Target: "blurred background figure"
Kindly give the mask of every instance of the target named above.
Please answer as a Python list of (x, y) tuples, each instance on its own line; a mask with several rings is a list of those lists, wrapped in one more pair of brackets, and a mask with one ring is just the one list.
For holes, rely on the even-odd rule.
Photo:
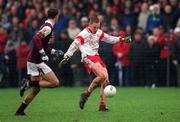
[(70, 39), (74, 40), (77, 35), (81, 30), (77, 27), (76, 22), (75, 20), (70, 20), (68, 26), (67, 31)]
[(142, 33), (138, 32), (135, 32), (134, 36), (133, 41), (129, 50), (129, 56), (131, 65), (132, 81), (132, 85), (135, 86), (143, 86), (145, 85), (144, 80), (144, 58), (143, 60), (144, 54), (144, 41)]
[[(113, 48), (113, 52), (116, 57), (116, 64), (115, 62), (116, 70), (116, 76), (119, 84), (117, 85), (124, 86), (132, 86), (131, 79), (131, 73), (130, 66), (129, 53), (130, 43), (122, 43), (118, 42), (120, 43), (114, 44)], [(125, 37), (125, 33), (122, 32), (122, 35), (120, 31), (120, 35), (124, 37)]]
[(88, 26), (88, 18), (86, 17), (82, 17), (81, 20), (81, 29), (82, 29)]
[(156, 70), (157, 72), (156, 66), (159, 56), (159, 49), (156, 41), (154, 36), (150, 35), (152, 36), (149, 36), (145, 43), (145, 48), (143, 52), (144, 52), (144, 73), (145, 85), (146, 87), (150, 87), (155, 88), (157, 80)]
[(148, 18), (146, 28), (146, 32), (151, 34), (153, 29), (154, 28), (160, 26), (160, 18), (159, 13), (160, 15), (160, 9), (158, 4), (153, 4), (155, 5), (151, 5), (149, 9), (150, 9), (150, 14)]
[(147, 23), (148, 18), (150, 14), (149, 9), (148, 3), (143, 3), (141, 7), (141, 11), (138, 18), (138, 27), (141, 27), (144, 31), (146, 29)]
[[(63, 86), (73, 86), (74, 84), (74, 79), (73, 81), (74, 76), (73, 76), (71, 67), (70, 66), (70, 62), (66, 63), (68, 64), (63, 65), (63, 67), (59, 68), (57, 67), (57, 63), (58, 63), (60, 62), (56, 62), (53, 66), (55, 68), (53, 68), (55, 72), (56, 72), (58, 77), (61, 77), (61, 82)], [(55, 46), (56, 49), (60, 49), (64, 52), (66, 52), (68, 48), (72, 42), (72, 40), (70, 39), (66, 30), (63, 30), (59, 35), (59, 36), (55, 42), (54, 46)]]
[[(81, 62), (81, 55), (79, 51), (75, 53), (71, 59), (70, 64), (70, 66), (72, 70), (74, 81), (75, 84), (71, 84), (74, 85), (79, 86), (83, 84), (84, 82), (84, 76), (83, 78), (85, 70)], [(79, 34), (81, 30), (77, 27), (76, 22), (75, 20), (70, 20), (69, 23), (67, 30), (69, 38), (71, 39), (71, 42), (74, 41), (75, 37)], [(87, 20), (82, 20), (85, 21)], [(82, 77), (79, 77), (80, 76)]]
[(18, 86), (18, 82), (17, 79), (18, 81), (17, 77), (18, 79), (17, 74), (17, 69), (16, 65), (17, 61), (16, 56), (16, 52), (13, 42), (8, 42), (5, 50), (4, 59), (5, 64), (6, 68), (6, 74), (7, 72), (6, 76), (8, 77), (6, 77), (8, 82), (11, 87), (16, 87)]
[(164, 9), (164, 13), (160, 16), (161, 25), (163, 26), (165, 30), (173, 29), (176, 25), (176, 23), (174, 23), (174, 18), (175, 20), (174, 14), (172, 10), (172, 9), (171, 5), (167, 5), (169, 4), (165, 5)]
[[(22, 81), (23, 77), (25, 77), (27, 73), (27, 67), (26, 69), (27, 63), (27, 57), (30, 50), (27, 44), (24, 40), (22, 40), (19, 47), (17, 49), (16, 47), (16, 51), (17, 65), (18, 77), (19, 75), (18, 80), (18, 81)], [(17, 75), (16, 76), (17, 78)]]
[(180, 27), (176, 27), (174, 31), (174, 32), (176, 36), (176, 40), (173, 48), (173, 64), (176, 66), (177, 70), (177, 75), (178, 73), (177, 77), (178, 75), (177, 80), (177, 84), (180, 88)]
[(161, 76), (159, 85), (161, 86), (165, 86), (174, 85), (176, 84), (176, 69), (174, 65), (172, 64), (172, 60), (173, 48), (176, 38), (176, 36), (171, 32), (166, 32), (164, 33), (160, 36), (158, 40), (158, 44), (160, 48), (160, 71), (161, 75), (159, 76)]
[(6, 44), (8, 37), (8, 35), (5, 31), (2, 25), (0, 25), (0, 83), (2, 80), (4, 75), (5, 69), (7, 67), (5, 67), (3, 59), (4, 59), (4, 52)]

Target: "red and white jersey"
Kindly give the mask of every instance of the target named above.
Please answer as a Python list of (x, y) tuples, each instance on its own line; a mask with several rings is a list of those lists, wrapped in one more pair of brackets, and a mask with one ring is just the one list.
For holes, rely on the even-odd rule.
[(81, 51), (81, 55), (83, 60), (86, 56), (92, 56), (99, 55), (98, 52), (99, 48), (99, 44), (101, 40), (102, 41), (112, 44), (116, 43), (122, 40), (122, 38), (120, 37), (111, 36), (105, 33), (100, 29), (97, 29), (99, 30), (95, 33), (92, 33), (90, 29), (87, 27), (81, 31), (77, 36), (73, 42), (70, 46), (68, 50), (65, 54), (65, 55), (72, 56), (74, 52), (78, 49)]

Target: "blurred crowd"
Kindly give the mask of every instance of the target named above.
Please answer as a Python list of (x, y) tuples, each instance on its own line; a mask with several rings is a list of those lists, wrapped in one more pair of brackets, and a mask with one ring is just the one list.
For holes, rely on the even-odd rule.
[[(85, 27), (88, 26), (88, 18), (96, 14), (102, 23), (100, 28), (105, 32), (117, 36), (121, 35), (122, 36), (130, 35), (133, 41), (129, 44), (123, 44), (119, 43), (112, 45), (101, 42), (99, 53), (107, 65), (111, 84), (122, 86), (144, 86), (148, 87), (165, 86), (180, 86), (180, 2), (177, 0), (0, 0), (0, 86), (6, 86), (17, 87), (20, 83), (21, 79), (26, 75), (26, 58), (32, 44), (31, 40), (33, 35), (37, 32), (39, 28), (46, 19), (46, 13), (49, 7), (60, 8), (60, 15), (58, 21), (55, 25), (53, 38), (51, 40), (51, 46), (55, 48), (60, 49), (66, 52), (69, 46), (78, 33)], [(82, 86), (88, 84), (92, 78), (87, 74), (80, 60), (80, 52), (76, 52), (69, 63), (60, 68), (57, 66), (58, 62), (52, 58), (49, 63), (50, 67), (54, 70), (60, 79), (62, 86)]]

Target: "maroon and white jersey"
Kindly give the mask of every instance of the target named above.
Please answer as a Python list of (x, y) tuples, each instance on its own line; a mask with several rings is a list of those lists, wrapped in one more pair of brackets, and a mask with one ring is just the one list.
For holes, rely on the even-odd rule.
[(122, 38), (121, 37), (117, 37), (109, 35), (106, 33), (105, 33), (100, 29), (98, 29), (98, 30), (94, 35), (88, 27), (87, 27), (81, 31), (77, 36), (76, 38), (70, 46), (68, 50), (65, 54), (65, 55), (72, 56), (74, 52), (78, 49), (81, 51), (82, 60), (87, 56), (91, 56), (100, 55), (98, 54), (99, 46), (99, 42), (102, 41), (112, 44), (116, 43), (122, 40)]
[(36, 39), (33, 38), (33, 44), (30, 52), (28, 56), (27, 61), (30, 62), (38, 64), (42, 62), (43, 62), (41, 58), (41, 54), (40, 56), (39, 50), (44, 49), (46, 54), (50, 54), (52, 49), (51, 47), (50, 49), (49, 42), (50, 38), (52, 37), (53, 27), (54, 23), (52, 21), (48, 20), (44, 21), (46, 22), (40, 27), (40, 30), (38, 31), (43, 33), (43, 37), (40, 41), (39, 43)]

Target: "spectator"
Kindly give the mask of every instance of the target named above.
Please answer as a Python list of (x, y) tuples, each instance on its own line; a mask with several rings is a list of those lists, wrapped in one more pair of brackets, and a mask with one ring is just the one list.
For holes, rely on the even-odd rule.
[(141, 11), (138, 18), (138, 27), (141, 27), (145, 32), (146, 26), (146, 25), (148, 18), (150, 14), (149, 10), (148, 5), (147, 3), (143, 3), (141, 7)]
[(0, 82), (2, 80), (3, 76), (3, 72), (5, 71), (5, 67), (3, 61), (4, 57), (3, 59), (4, 55), (3, 57), (4, 54), (4, 51), (6, 44), (8, 36), (8, 35), (5, 31), (3, 27), (0, 25)]
[(169, 0), (170, 4), (172, 8), (172, 11), (176, 11), (178, 8), (178, 0)]
[(153, 36), (156, 41), (158, 41), (158, 39), (159, 39), (161, 35), (160, 28), (159, 27), (155, 27), (153, 30)]
[(107, 23), (102, 23), (101, 28), (103, 31), (104, 32), (106, 32), (107, 33), (109, 29)]
[(11, 30), (16, 30), (18, 28), (19, 24), (19, 18), (16, 16), (15, 15), (12, 19), (12, 23), (11, 28), (14, 28)]
[(146, 32), (148, 33), (152, 33), (153, 28), (158, 27), (160, 24), (160, 20), (159, 13), (160, 15), (160, 10), (159, 6), (155, 4), (155, 5), (150, 6), (150, 9), (151, 13), (148, 18), (146, 28)]
[(108, 18), (109, 19), (105, 19), (105, 21), (109, 26), (110, 24), (110, 23), (113, 17), (114, 17), (111, 11), (111, 6), (107, 6), (105, 10), (104, 17), (104, 18)]
[(26, 42), (27, 41), (21, 41), (20, 45), (16, 50), (17, 64), (17, 68), (19, 76), (18, 81), (21, 81), (24, 76), (26, 76), (27, 73), (26, 68), (27, 64), (26, 66), (27, 58), (28, 54), (30, 50)]
[(179, 18), (177, 23), (177, 27), (180, 27), (180, 18)]
[(15, 48), (13, 42), (9, 42), (8, 44), (7, 42), (7, 47), (6, 49), (4, 58), (6, 67), (7, 67), (7, 75), (8, 81), (11, 87), (17, 87), (18, 85), (17, 78), (16, 61), (17, 61), (16, 57), (16, 53)]
[(58, 35), (60, 32), (68, 27), (68, 23), (70, 19), (70, 17), (68, 13), (68, 9), (65, 5), (62, 9), (62, 13), (60, 12), (59, 20), (58, 21), (56, 25), (55, 26), (56, 34), (54, 35)]
[(172, 7), (170, 5), (166, 5), (164, 8), (164, 12), (160, 17), (160, 19), (161, 23), (165, 30), (173, 29), (176, 25), (176, 23), (173, 23), (174, 16), (172, 11)]
[(5, 31), (3, 27), (0, 25), (0, 54), (2, 57), (2, 54), (4, 51), (8, 37), (8, 35)]
[[(62, 65), (64, 66), (60, 69), (56, 67), (58, 66), (56, 64), (54, 65), (55, 69), (55, 70), (57, 73), (57, 75), (60, 74), (59, 78), (60, 76), (62, 83), (63, 86), (73, 86), (74, 84), (72, 70), (70, 67), (70, 62), (66, 63), (68, 64)], [(61, 49), (64, 52), (66, 52), (72, 41), (68, 36), (68, 35), (67, 31), (61, 31), (61, 32), (58, 39), (55, 42), (55, 46), (57, 49)]]
[(129, 54), (131, 65), (132, 81), (132, 85), (138, 86), (136, 85), (144, 86), (144, 70), (143, 59), (144, 53), (143, 55), (144, 45), (143, 37), (142, 33), (138, 32), (135, 32), (134, 39), (134, 41), (133, 41), (131, 46), (129, 50)]
[(8, 18), (4, 13), (1, 18), (0, 24), (3, 26), (5, 30), (7, 30), (8, 33), (10, 30), (10, 26), (11, 24), (8, 20)]
[[(107, 66), (107, 69), (109, 73), (109, 79), (112, 84), (117, 85), (118, 85), (117, 82), (116, 80), (115, 82), (115, 64), (114, 66), (115, 62), (115, 56), (113, 54), (113, 50), (112, 52), (113, 46), (114, 45), (108, 44), (102, 41), (101, 43), (100, 41), (100, 50), (99, 52), (102, 57), (103, 60)], [(115, 35), (116, 33), (116, 37), (118, 35), (118, 31), (113, 31), (115, 32), (108, 32), (113, 34), (111, 35)], [(112, 60), (109, 60), (110, 59)]]
[(177, 69), (177, 85), (180, 86), (180, 27), (176, 27), (174, 31), (175, 35), (176, 35), (176, 39), (173, 49), (173, 63), (176, 67)]
[(129, 86), (133, 85), (131, 83), (131, 76), (130, 67), (129, 54), (128, 56), (129, 52), (130, 44), (128, 43), (116, 43), (118, 44), (114, 44), (113, 48), (113, 52), (116, 57), (116, 64), (115, 64), (117, 68), (117, 69), (116, 72), (117, 72), (116, 75), (116, 76), (120, 76), (117, 74), (120, 74), (121, 72), (119, 68), (117, 67), (121, 67), (122, 65), (122, 83), (120, 82), (121, 80), (120, 78), (118, 78), (119, 80), (119, 85), (124, 86)]
[(33, 21), (32, 19), (32, 24), (29, 29), (30, 34), (30, 38), (32, 38), (34, 34), (38, 31), (38, 21), (39, 20), (35, 19)]
[(19, 25), (19, 20), (17, 16), (15, 16), (12, 18), (12, 22), (10, 36), (11, 42), (12, 40), (15, 47), (16, 49), (18, 47), (20, 43), (20, 39), (22, 38), (22, 32)]
[(132, 35), (132, 30), (133, 32), (131, 25), (127, 25), (125, 28), (125, 33), (128, 35)]
[(144, 70), (145, 68), (144, 72), (145, 86), (154, 88), (157, 84), (156, 82), (157, 82), (156, 72), (157, 68), (156, 70), (156, 64), (158, 60), (159, 56), (159, 49), (156, 43), (157, 43), (154, 36), (149, 36), (145, 44), (144, 55)]
[(74, 40), (77, 35), (81, 30), (77, 27), (76, 22), (75, 20), (70, 20), (69, 23), (67, 30), (69, 37), (71, 40)]
[[(71, 67), (74, 79), (74, 83), (76, 83), (72, 85), (80, 86), (81, 84), (82, 82), (83, 84), (84, 77), (80, 77), (78, 76), (83, 76), (84, 69), (80, 61), (82, 59), (80, 59), (81, 57), (80, 52), (76, 52), (72, 58), (71, 59), (71, 64), (70, 68)], [(76, 25), (76, 24), (75, 20), (70, 20), (69, 22), (69, 26), (67, 30), (69, 37), (71, 40), (74, 40), (77, 35), (81, 31)]]
[[(176, 79), (176, 73), (174, 65), (172, 65), (172, 51), (175, 41), (175, 35), (169, 32), (162, 34), (160, 38), (158, 39), (158, 43), (160, 47), (160, 63), (161, 81), (159, 84), (162, 86), (168, 85), (167, 86), (171, 85), (175, 85)], [(170, 82), (171, 80), (171, 84)], [(165, 76), (167, 77), (164, 77)]]
[(126, 1), (125, 4), (124, 14), (121, 21), (122, 25), (122, 27), (126, 27), (127, 25), (131, 25), (132, 27), (136, 27), (136, 19), (132, 10), (132, 2), (128, 1)]
[(114, 17), (111, 21), (110, 27), (110, 31), (115, 32), (119, 32), (119, 29), (118, 20), (115, 18)]
[(88, 18), (86, 17), (82, 17), (81, 20), (81, 29), (82, 29), (88, 26)]

